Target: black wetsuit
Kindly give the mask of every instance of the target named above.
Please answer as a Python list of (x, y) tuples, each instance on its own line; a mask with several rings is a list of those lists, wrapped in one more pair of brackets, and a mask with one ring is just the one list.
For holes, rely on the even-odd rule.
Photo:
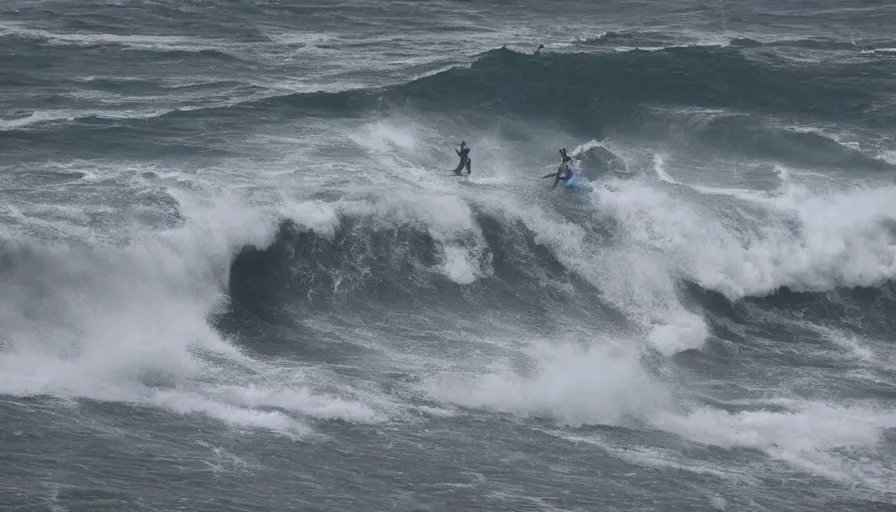
[(454, 171), (455, 174), (460, 175), (462, 170), (462, 169), (466, 169), (468, 176), (471, 172), (471, 160), (469, 156), (470, 151), (469, 147), (462, 147), (458, 150), (456, 152), (460, 158), (460, 161), (457, 167)]

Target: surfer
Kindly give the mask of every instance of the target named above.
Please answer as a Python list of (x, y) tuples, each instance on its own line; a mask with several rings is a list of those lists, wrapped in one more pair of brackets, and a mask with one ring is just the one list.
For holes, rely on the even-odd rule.
[(457, 167), (454, 171), (455, 174), (459, 176), (465, 167), (468, 176), (471, 172), (471, 160), (469, 156), (470, 149), (466, 145), (466, 141), (461, 141), (459, 148), (455, 150), (457, 154), (460, 158), (460, 161)]
[(540, 51), (545, 48), (543, 44), (539, 44), (538, 48), (534, 51), (534, 55), (536, 56), (540, 56)]
[(572, 159), (567, 153), (567, 148), (563, 148), (558, 151), (560, 152), (561, 158), (561, 165), (568, 165), (572, 160)]
[(561, 158), (561, 163), (556, 172), (548, 174), (542, 177), (544, 179), (554, 177), (555, 179), (552, 188), (555, 188), (560, 181), (566, 181), (572, 176), (572, 172), (569, 167), (569, 163), (573, 160), (570, 156), (568, 156), (566, 148), (563, 148), (559, 150)]

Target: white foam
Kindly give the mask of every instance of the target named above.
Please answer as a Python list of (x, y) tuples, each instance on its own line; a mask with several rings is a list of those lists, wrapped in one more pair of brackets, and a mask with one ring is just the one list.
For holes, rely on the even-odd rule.
[(331, 205), (320, 201), (307, 201), (297, 202), (285, 201), (285, 205), (280, 210), (285, 216), (298, 224), (319, 234), (326, 236), (332, 237), (339, 225), (338, 209)]
[(846, 350), (854, 357), (862, 361), (869, 362), (875, 361), (876, 357), (874, 351), (865, 345), (859, 337), (854, 334), (849, 332), (826, 328), (819, 326), (812, 326), (816, 329), (823, 333), (828, 340), (840, 347)]
[(877, 158), (887, 163), (892, 165), (896, 165), (896, 150), (891, 149), (881, 150), (877, 157)]
[(851, 407), (814, 402), (804, 402), (793, 406), (793, 412), (750, 411), (731, 413), (710, 407), (701, 407), (686, 415), (662, 412), (655, 415), (651, 421), (657, 427), (680, 435), (692, 441), (727, 448), (753, 448), (809, 471), (840, 481), (866, 480), (871, 485), (880, 485), (881, 481), (876, 473), (881, 469), (859, 463), (862, 450), (873, 449), (880, 439), (882, 429), (896, 427), (896, 412), (856, 406)]
[[(647, 425), (697, 443), (729, 449), (740, 448), (755, 449), (807, 472), (848, 483), (860, 483), (883, 491), (894, 474), (883, 462), (868, 459), (880, 442), (883, 429), (896, 428), (896, 411), (869, 404), (838, 405), (815, 401), (777, 399), (766, 401), (778, 409), (731, 412), (710, 406), (696, 406), (684, 411), (677, 404), (668, 386), (650, 376), (641, 365), (637, 352), (630, 347), (607, 344), (586, 346), (565, 342), (535, 342), (525, 352), (528, 359), (497, 363), (484, 372), (440, 374), (425, 381), (425, 390), (437, 400), (463, 407), (480, 408), (508, 414), (549, 418), (565, 425)], [(675, 453), (664, 453), (653, 448), (618, 448), (600, 441), (604, 448), (631, 462), (653, 466), (667, 466), (749, 482), (751, 473), (728, 467), (720, 468), (687, 464)], [(568, 431), (559, 431), (558, 436), (569, 438)], [(569, 439), (578, 441), (599, 442), (590, 439)]]
[(579, 155), (587, 152), (598, 147), (603, 147), (603, 144), (595, 139), (589, 141), (580, 145), (573, 149), (569, 154), (570, 156), (575, 157)]
[(438, 196), (402, 191), (397, 191), (390, 199), (381, 201), (373, 205), (366, 203), (351, 207), (353, 213), (376, 211), (371, 221), (401, 224), (410, 223), (426, 230), (431, 235), (440, 251), (440, 262), (436, 270), (455, 282), (462, 284), (469, 284), (482, 277), (491, 274), (490, 261), (486, 256), (487, 246), (478, 225), (474, 219), (469, 204), (457, 196)]
[(616, 192), (598, 188), (598, 202), (624, 223), (632, 239), (645, 246), (663, 251), (665, 263), (673, 273), (683, 273), (702, 286), (722, 293), (732, 300), (750, 295), (765, 295), (784, 285), (796, 290), (823, 291), (838, 286), (873, 286), (896, 275), (896, 244), (880, 221), (884, 219), (896, 219), (896, 187), (860, 188), (836, 192), (818, 193), (796, 184), (786, 184), (779, 194), (745, 193), (736, 195), (766, 209), (773, 219), (753, 223), (752, 232), (731, 226), (713, 210), (675, 200), (666, 193), (634, 183), (620, 185)]
[(596, 446), (621, 459), (636, 465), (660, 469), (674, 469), (727, 480), (733, 480), (742, 485), (756, 485), (758, 482), (756, 478), (730, 466), (722, 467), (708, 464), (704, 461), (695, 461), (673, 450), (649, 446), (639, 446), (627, 443), (623, 445), (615, 444), (595, 435), (587, 436), (571, 434), (560, 432), (548, 432), (576, 444), (582, 443)]
[(416, 147), (417, 143), (415, 135), (408, 127), (400, 127), (391, 122), (381, 120), (363, 125), (360, 129), (355, 131), (350, 134), (351, 139), (358, 144), (371, 150), (378, 151), (385, 151), (394, 146), (402, 150), (413, 151)]
[(87, 117), (93, 117), (118, 120), (129, 119), (146, 119), (158, 117), (170, 112), (172, 110), (147, 109), (95, 110), (56, 110), (36, 111), (31, 113), (27, 116), (13, 119), (0, 119), (0, 131), (6, 131), (20, 129), (35, 125), (60, 121), (71, 121)]
[(256, 408), (240, 407), (210, 399), (203, 394), (186, 391), (176, 391), (161, 390), (151, 393), (145, 400), (150, 404), (155, 405), (179, 414), (200, 414), (208, 416), (232, 425), (269, 430), (296, 438), (302, 437), (312, 433), (311, 428), (298, 420), (280, 411), (263, 410)]
[(260, 465), (256, 463), (250, 463), (223, 448), (219, 446), (212, 446), (203, 441), (199, 441), (194, 444), (210, 449), (212, 459), (203, 461), (216, 476), (226, 473), (248, 473), (252, 470), (261, 469)]
[(221, 402), (240, 405), (248, 408), (267, 407), (277, 407), (285, 410), (326, 420), (337, 419), (358, 423), (374, 422), (382, 419), (376, 411), (366, 404), (345, 399), (339, 396), (316, 392), (305, 386), (293, 386), (276, 388), (249, 383), (245, 385), (221, 385), (209, 390), (209, 393), (219, 398)]
[(535, 342), (525, 353), (532, 359), (521, 372), (514, 369), (520, 365), (510, 362), (499, 365), (489, 373), (458, 376), (452, 374), (442, 375), (429, 379), (426, 384), (427, 391), (436, 399), (467, 407), (484, 407), (495, 411), (530, 416), (546, 416), (570, 425), (593, 424), (623, 424), (627, 418), (642, 417), (650, 411), (668, 406), (670, 397), (665, 389), (652, 380), (640, 365), (636, 353), (617, 347), (602, 345), (585, 347), (570, 343), (552, 344), (545, 342)]
[[(407, 186), (397, 186), (393, 180), (388, 183), (390, 193), (377, 199), (375, 203), (354, 204), (351, 208), (352, 213), (372, 214), (377, 221), (403, 224), (409, 223), (427, 230), (435, 241), (441, 254), (436, 270), (458, 284), (469, 284), (491, 273), (488, 249), (469, 202), (458, 188), (458, 183), (449, 181), (429, 168), (413, 163), (426, 139), (434, 136), (434, 131), (407, 118), (389, 118), (366, 123), (351, 133), (351, 139), (366, 151), (379, 164), (377, 170), (389, 170), (388, 177), (406, 182)], [(379, 171), (380, 180), (384, 174)]]
[[(245, 243), (266, 247), (274, 235), (279, 214), (247, 207), (223, 193), (205, 199), (179, 191), (171, 191), (188, 221), (178, 228), (152, 233), (137, 231), (125, 246), (111, 246), (95, 243), (89, 251), (65, 245), (34, 244), (20, 239), (18, 249), (8, 245), (13, 271), (6, 274), (0, 299), (0, 321), (4, 326), (4, 350), (0, 352), (0, 393), (21, 396), (45, 394), (128, 402), (161, 407), (180, 414), (202, 414), (237, 426), (267, 429), (295, 437), (311, 431), (302, 418), (335, 419), (356, 422), (378, 421), (380, 412), (389, 405), (370, 396), (353, 400), (323, 389), (331, 381), (311, 368), (286, 371), (256, 360), (219, 336), (208, 324), (207, 314), (219, 304), (227, 285), (227, 274), (234, 249)], [(331, 229), (334, 216), (310, 203), (291, 212), (308, 224), (324, 230)], [(296, 376), (308, 377), (309, 383), (296, 383)]]
[[(677, 295), (677, 285), (667, 266), (658, 255), (635, 246), (610, 247), (595, 244), (596, 240), (590, 240), (586, 231), (579, 225), (547, 212), (537, 204), (520, 204), (515, 198), (501, 197), (490, 201), (486, 207), (498, 209), (499, 214), (514, 221), (521, 220), (534, 234), (534, 241), (549, 248), (554, 256), (568, 268), (600, 289), (602, 297), (618, 307), (641, 325), (648, 342), (664, 354), (668, 354), (700, 347), (708, 332), (702, 319), (684, 308)], [(594, 222), (605, 222), (602, 218)]]
[(689, 350), (700, 349), (709, 335), (709, 330), (704, 320), (695, 314), (682, 310), (678, 315), (655, 327), (651, 330), (648, 336), (651, 345), (664, 355), (669, 356)]
[(91, 46), (99, 44), (117, 44), (138, 49), (154, 49), (196, 51), (219, 48), (222, 42), (204, 40), (199, 38), (183, 36), (137, 35), (127, 35), (96, 33), (61, 33), (28, 27), (21, 23), (7, 21), (0, 24), (0, 35), (11, 35), (22, 38), (43, 40), (55, 44), (64, 45)]
[(659, 154), (655, 154), (653, 160), (653, 166), (654, 170), (657, 175), (661, 180), (671, 184), (681, 184), (669, 175), (666, 169), (666, 156)]
[(866, 50), (861, 50), (860, 52), (861, 54), (878, 53), (896, 53), (896, 48), (878, 48), (874, 49)]
[(473, 283), (477, 278), (479, 274), (479, 270), (470, 260), (468, 251), (461, 247), (455, 247), (450, 245), (445, 247), (445, 261), (443, 267), (443, 273), (456, 283), (464, 285)]
[(717, 510), (723, 511), (727, 509), (727, 504), (729, 503), (725, 499), (720, 496), (710, 496), (709, 501), (710, 505)]

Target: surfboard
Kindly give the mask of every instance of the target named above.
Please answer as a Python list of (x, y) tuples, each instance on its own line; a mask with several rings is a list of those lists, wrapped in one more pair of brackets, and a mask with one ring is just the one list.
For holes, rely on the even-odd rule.
[(578, 189), (586, 187), (589, 184), (580, 171), (573, 171), (572, 176), (564, 182), (563, 181), (562, 187), (568, 189)]

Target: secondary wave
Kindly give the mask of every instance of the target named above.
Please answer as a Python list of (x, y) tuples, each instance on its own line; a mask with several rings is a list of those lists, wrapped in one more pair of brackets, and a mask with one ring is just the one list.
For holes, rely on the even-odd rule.
[[(464, 118), (500, 115), (554, 123), (598, 139), (606, 131), (639, 125), (649, 113), (644, 107), (664, 105), (669, 106), (720, 108), (777, 115), (800, 115), (815, 119), (867, 121), (872, 112), (874, 125), (893, 124), (896, 114), (891, 107), (882, 107), (886, 99), (854, 78), (885, 80), (896, 70), (896, 62), (871, 56), (846, 63), (789, 63), (750, 58), (735, 47), (687, 47), (648, 51), (632, 51), (602, 54), (566, 54), (524, 55), (504, 48), (484, 53), (467, 68), (454, 68), (396, 86), (329, 93), (324, 92), (275, 95), (261, 99), (248, 97), (242, 102), (190, 111), (174, 111), (154, 119), (133, 121), (131, 128), (158, 129), (176, 124), (189, 130), (217, 122), (228, 123), (234, 116), (246, 120), (292, 117), (298, 110), (307, 114), (351, 116), (393, 108), (409, 108), (455, 114)], [(105, 121), (109, 130), (121, 124)]]

